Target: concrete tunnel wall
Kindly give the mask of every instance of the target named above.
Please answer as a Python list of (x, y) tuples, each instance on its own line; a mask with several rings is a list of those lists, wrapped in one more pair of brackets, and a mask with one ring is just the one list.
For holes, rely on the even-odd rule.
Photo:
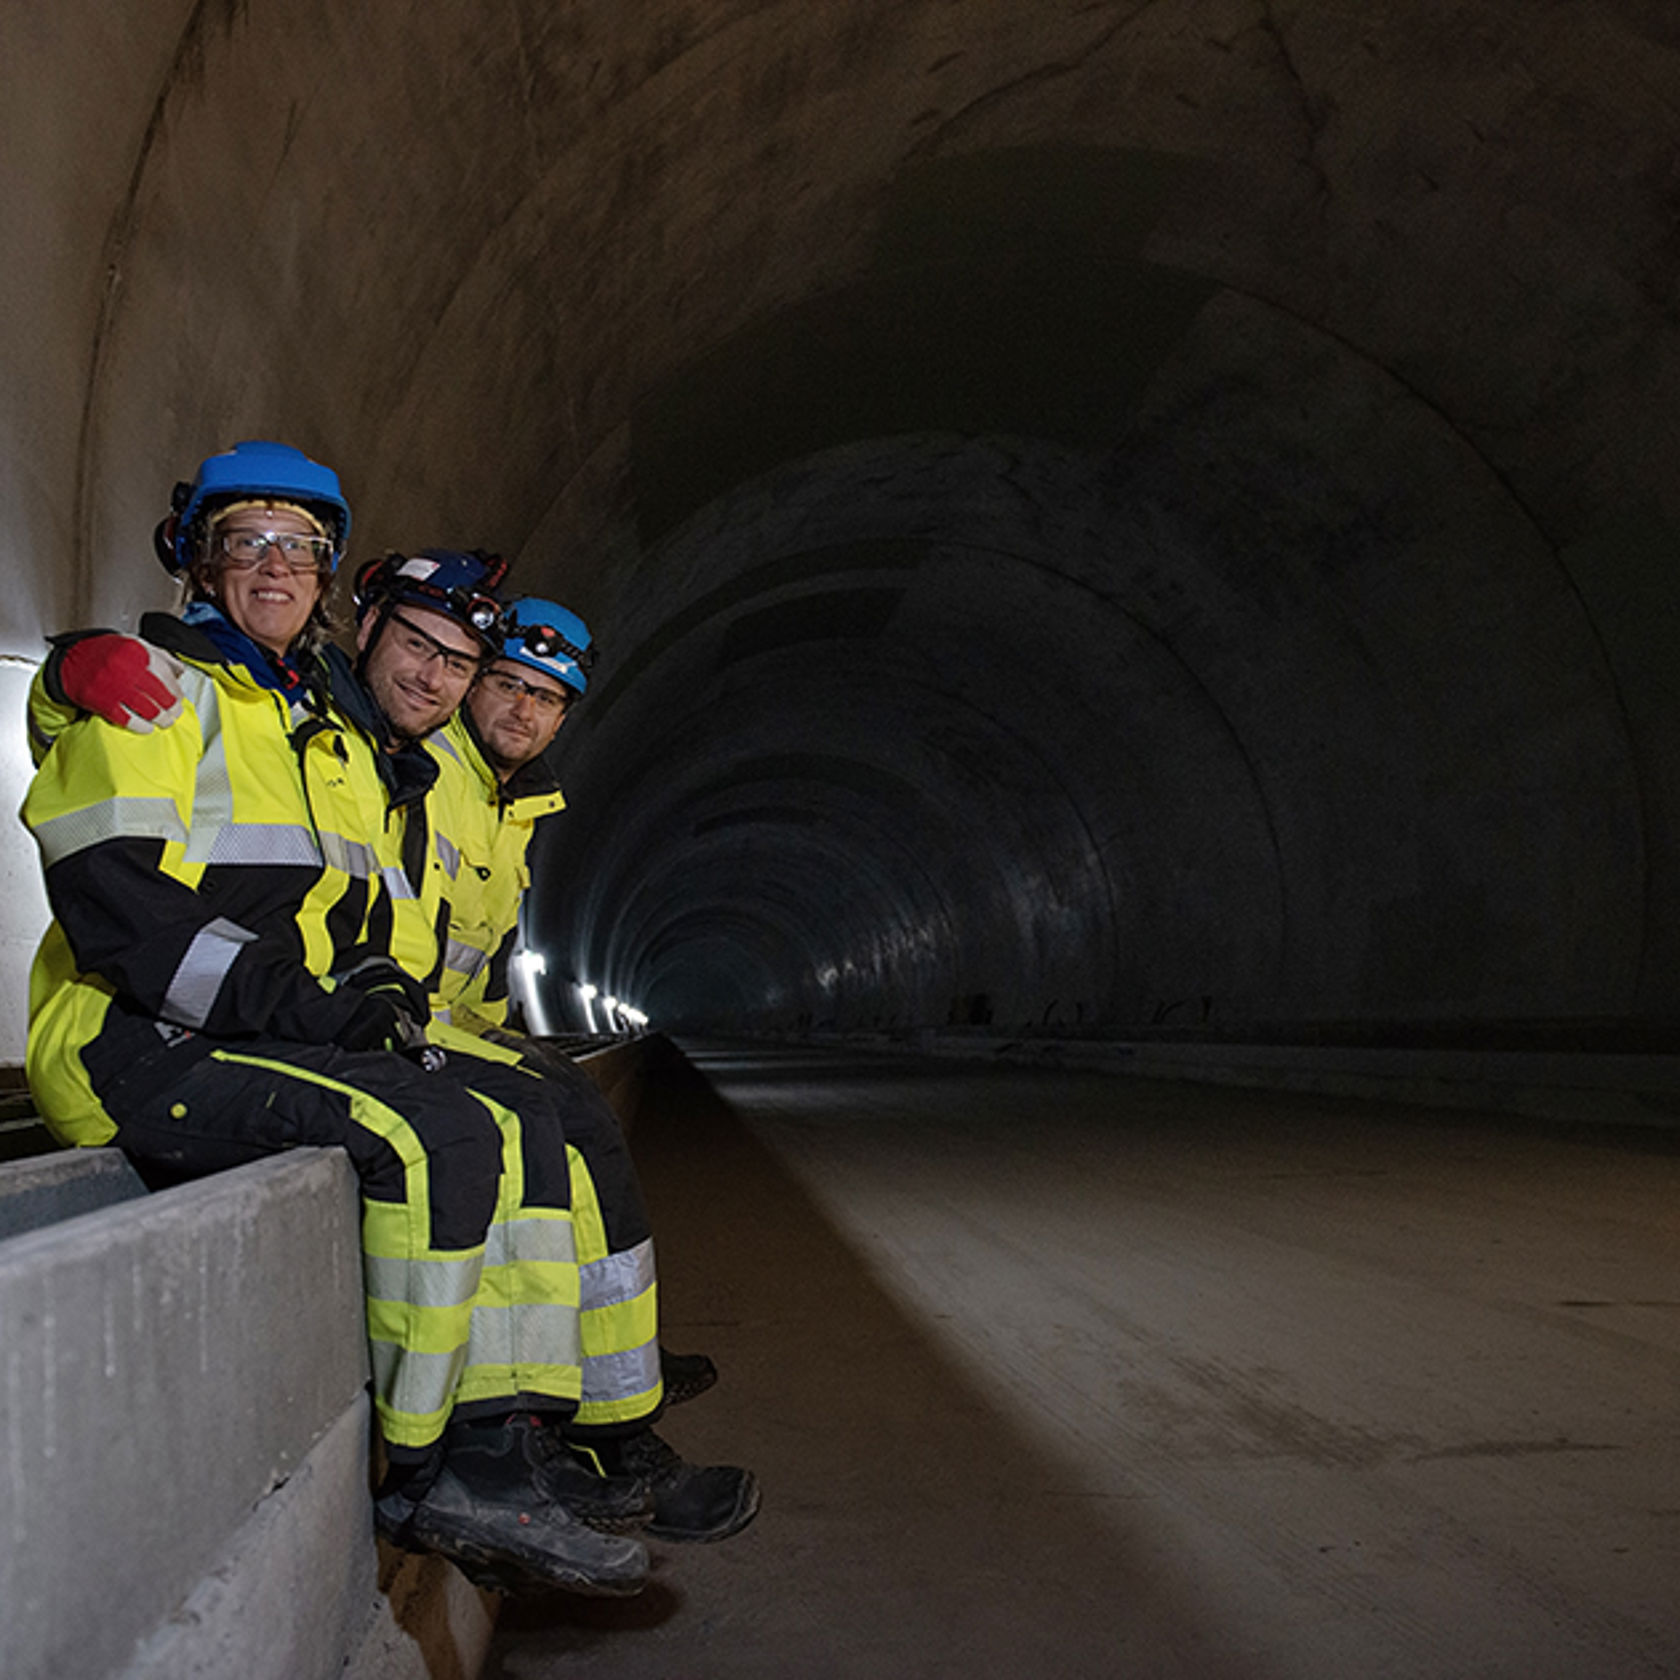
[[(23, 1), (0, 18), (3, 206), (0, 677), (13, 717), (44, 630), (169, 603), (148, 539), (172, 480), (238, 436), (281, 435), (338, 466), (356, 509), (355, 556), (427, 541), (497, 546), (522, 586), (583, 610), (606, 651), (590, 699), (562, 736), (571, 813), (539, 861), (531, 929), (561, 1018), (585, 977), (674, 1026), (1064, 1025), (1671, 1020), (1680, 1010), (1680, 710), (1678, 706), (1680, 21), (1651, 0), (1378, 0), (1359, 8), (1231, 0), (1045, 8), (994, 0), (659, 4), (266, 0)], [(24, 836), (1, 847), (5, 1055), (21, 1054), (24, 969), (44, 914)], [(5, 794), (26, 775), (14, 728)]]

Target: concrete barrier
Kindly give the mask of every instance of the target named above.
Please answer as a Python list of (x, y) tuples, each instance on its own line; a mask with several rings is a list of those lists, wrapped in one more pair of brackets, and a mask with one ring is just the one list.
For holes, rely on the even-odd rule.
[(81, 1214), (146, 1195), (145, 1185), (119, 1150), (91, 1148), (72, 1151), (59, 1151), (22, 1160), (0, 1170), (0, 1240), (57, 1223)]
[[(470, 1680), (482, 1670), (498, 1604), (442, 1562), (375, 1545), (368, 1492), (372, 1438), (355, 1177), (342, 1151), (301, 1149), (150, 1196), (116, 1150), (68, 1151), (0, 1164), (0, 1680), (428, 1680), (439, 1674)], [(580, 1058), (627, 1120), (639, 1095), (646, 1040)]]
[(580, 1065), (590, 1075), (618, 1117), (621, 1126), (627, 1133), (632, 1130), (652, 1061), (664, 1041), (655, 1034), (619, 1042), (575, 1057)]
[[(0, 1362), (6, 1426), (0, 1442), (0, 1503), (7, 1533), (0, 1554), (0, 1614), (8, 1680), (123, 1674), (162, 1623), (224, 1559), (228, 1544), (264, 1500), (296, 1474), (321, 1440), (363, 1401), (367, 1359), (361, 1321), (357, 1202), (347, 1161), (337, 1152), (297, 1151), (170, 1191), (98, 1209), (0, 1243)], [(343, 1591), (324, 1582), (309, 1612), (272, 1631), (284, 1647), (313, 1642), (352, 1613)], [(302, 1663), (284, 1673), (325, 1672)]]
[(1680, 1125), (1680, 1055), (1529, 1049), (1484, 1050), (1228, 1041), (1035, 1036), (921, 1028), (899, 1033), (803, 1033), (791, 1041), (899, 1054), (910, 1053), (986, 1063), (1009, 1063), (1406, 1104), (1494, 1112), (1553, 1122), (1643, 1126)]

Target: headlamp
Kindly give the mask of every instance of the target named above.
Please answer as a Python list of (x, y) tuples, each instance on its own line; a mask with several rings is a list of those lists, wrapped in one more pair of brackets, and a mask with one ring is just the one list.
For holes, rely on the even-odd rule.
[(562, 655), (568, 658), (587, 676), (595, 661), (594, 647), (580, 648), (555, 627), (546, 625), (530, 626), (518, 626), (515, 633), (527, 651), (536, 657), (547, 659)]

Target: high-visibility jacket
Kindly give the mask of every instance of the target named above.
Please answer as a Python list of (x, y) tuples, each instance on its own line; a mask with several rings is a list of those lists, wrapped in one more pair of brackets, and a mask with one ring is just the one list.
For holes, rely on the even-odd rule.
[(521, 1065), (570, 1093), (564, 1109), (574, 1159), (572, 1179), (582, 1345), (582, 1392), (577, 1424), (610, 1427), (646, 1418), (661, 1402), (656, 1265), (644, 1204), (628, 1151), (609, 1106), (567, 1062), (501, 1029), (508, 1010), (508, 964), (517, 935), (520, 905), (531, 880), (528, 853), (537, 821), (565, 806), (553, 770), (543, 756), (521, 766), (504, 785), (490, 767), (464, 708), (427, 742), (440, 766), (438, 781), (426, 801), (435, 831), (421, 901), (431, 907), (444, 958), (433, 984), (433, 1016), (484, 1046), (517, 1052)]
[(517, 937), (520, 905), (531, 878), (527, 855), (538, 819), (563, 809), (565, 802), (550, 766), (541, 756), (518, 769), (505, 787), (487, 762), (464, 708), (426, 742), (439, 764), (439, 778), (427, 801), (434, 831), (428, 883), (421, 887), (422, 899), (443, 909), (436, 921), (442, 955), (441, 967), (433, 977), (433, 1014), (461, 1025), (502, 1025), (508, 1011), (508, 966)]
[(400, 820), (437, 774), (430, 756), (413, 748), (388, 750), (370, 699), (336, 649), (311, 673), (323, 686), (294, 705), (190, 627), (156, 616), (141, 628), (185, 661), (182, 715), (169, 727), (132, 735), (92, 717), (47, 719), (35, 732), (45, 752), (23, 813), (41, 848), (55, 919), (34, 966), (28, 1075), (44, 1116), (63, 1142), (144, 1141), (151, 1109), (190, 1082), (194, 1097), (169, 1110), (196, 1143), (279, 1148), (317, 1132), (347, 1147), (362, 1179), (364, 1276), (376, 1408), (389, 1447), (424, 1450), (463, 1406), (494, 1412), (537, 1403), (576, 1412), (583, 1384), (578, 1268), (570, 1207), (572, 1165), (554, 1105), (524, 1072), (490, 1065), (477, 1043), (451, 1044), (474, 1057), (427, 1075), (395, 1056), (322, 1053), (360, 1001), (325, 981), (364, 955), (389, 955), (399, 929), (425, 926), (399, 910), (417, 901), (402, 842), (425, 831)]
[[(183, 660), (183, 715), (172, 727), (135, 735), (88, 715), (67, 722), (28, 790), (22, 814), (40, 849), (53, 919), (31, 971), (27, 1076), (43, 1117), (61, 1142), (105, 1143), (116, 1130), (95, 1089), (174, 1030), (328, 1043), (358, 1005), (323, 980), (355, 954), (389, 951), (395, 901), (415, 894), (390, 857), (385, 793), (374, 776), (352, 774), (352, 757), (369, 749), (337, 714), (320, 715), (257, 681), (195, 631), (164, 615), (148, 615), (143, 631)], [(38, 746), (55, 734), (35, 721)]]

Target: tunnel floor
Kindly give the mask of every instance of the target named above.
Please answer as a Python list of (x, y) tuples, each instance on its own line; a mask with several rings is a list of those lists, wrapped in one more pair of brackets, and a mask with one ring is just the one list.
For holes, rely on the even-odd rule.
[(657, 1548), (655, 1583), (636, 1601), (554, 1600), (505, 1608), (487, 1672), (504, 1680), (948, 1675), (1628, 1680), (1680, 1670), (1680, 1133), (1565, 1132), (1483, 1117), (1140, 1081), (821, 1053), (687, 1045), (690, 1060), (660, 1079), (634, 1138), (655, 1213), (668, 1344), (713, 1352), (724, 1380), (662, 1426), (687, 1457), (751, 1463), (765, 1484), (763, 1513), (746, 1533), (716, 1548)]

